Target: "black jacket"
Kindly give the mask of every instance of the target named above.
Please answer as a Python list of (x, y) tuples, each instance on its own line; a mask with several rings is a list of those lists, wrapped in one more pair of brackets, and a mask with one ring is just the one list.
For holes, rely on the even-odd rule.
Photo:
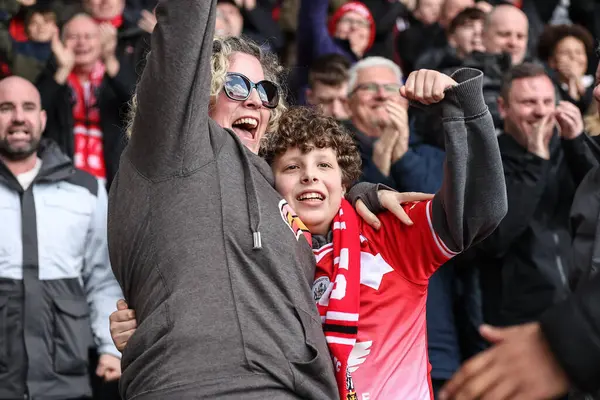
[[(97, 90), (97, 98), (99, 103), (107, 179), (107, 187), (109, 187), (119, 166), (120, 157), (125, 145), (125, 130), (128, 106), (136, 81), (133, 71), (127, 64), (121, 62), (121, 67), (117, 75), (113, 79), (106, 74), (100, 86)], [(48, 118), (44, 136), (52, 139), (57, 142), (63, 152), (71, 158), (74, 153), (74, 137), (73, 133), (74, 123), (72, 109), (74, 105), (72, 91), (68, 84), (60, 85), (54, 80), (55, 67), (51, 61), (48, 67), (38, 80), (37, 85), (41, 95), (42, 107), (46, 110)]]
[[(600, 301), (600, 276), (598, 272), (600, 266), (600, 169), (597, 165), (600, 159), (600, 148), (595, 155), (599, 160), (591, 160), (596, 165), (584, 178), (577, 190), (571, 211), (571, 220), (573, 235), (573, 258), (576, 272), (573, 284), (577, 291), (565, 302), (553, 308), (541, 317), (541, 326), (555, 356), (577, 389), (597, 393), (595, 398), (599, 398), (600, 384), (600, 316), (598, 305)], [(574, 398), (589, 398), (578, 393)], [(593, 148), (594, 143), (587, 143)]]
[(566, 301), (554, 307), (543, 315), (540, 322), (544, 334), (554, 355), (572, 383), (578, 388), (587, 392), (594, 392), (600, 390), (600, 306), (600, 275), (596, 275), (589, 281), (584, 283), (577, 292)]
[(544, 160), (528, 152), (508, 134), (502, 134), (499, 139), (506, 181), (509, 209), (507, 215), (496, 231), (477, 248), (478, 264), (480, 268), (484, 318), (486, 322), (497, 325), (509, 325), (522, 323), (537, 319), (547, 308), (564, 299), (570, 294), (569, 279), (572, 270), (571, 233), (569, 229), (569, 214), (576, 187), (589, 170), (588, 159), (593, 158), (582, 135), (573, 140), (562, 140), (555, 136), (550, 143), (551, 151), (551, 160)]

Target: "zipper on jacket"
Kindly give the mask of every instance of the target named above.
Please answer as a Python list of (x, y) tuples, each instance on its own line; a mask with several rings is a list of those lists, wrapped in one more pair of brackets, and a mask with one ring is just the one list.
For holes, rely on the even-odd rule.
[(559, 237), (557, 233), (553, 233), (553, 236), (556, 247), (557, 248), (556, 259), (557, 268), (563, 284), (563, 286), (567, 286), (567, 280), (563, 265), (561, 256), (560, 255), (560, 248), (559, 246), (560, 242)]

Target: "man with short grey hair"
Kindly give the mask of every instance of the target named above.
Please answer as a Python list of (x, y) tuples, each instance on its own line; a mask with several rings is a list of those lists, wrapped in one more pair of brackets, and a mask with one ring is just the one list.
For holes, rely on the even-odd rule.
[(346, 126), (354, 133), (363, 161), (363, 180), (376, 183), (382, 183), (402, 191), (414, 191), (435, 192), (441, 184), (441, 169), (444, 155), (442, 151), (422, 143), (410, 133), (408, 110), (408, 101), (400, 95), (399, 90), (402, 83), (402, 73), (399, 67), (389, 59), (378, 57), (368, 57), (355, 64), (349, 71), (348, 94), (348, 101), (351, 117), (350, 123)]

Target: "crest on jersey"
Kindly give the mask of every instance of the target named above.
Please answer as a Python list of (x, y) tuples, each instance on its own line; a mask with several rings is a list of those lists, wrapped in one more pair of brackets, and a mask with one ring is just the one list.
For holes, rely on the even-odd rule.
[(330, 284), (330, 280), (328, 276), (321, 276), (314, 281), (313, 286), (313, 297), (315, 302), (318, 302), (322, 297), (327, 290)]

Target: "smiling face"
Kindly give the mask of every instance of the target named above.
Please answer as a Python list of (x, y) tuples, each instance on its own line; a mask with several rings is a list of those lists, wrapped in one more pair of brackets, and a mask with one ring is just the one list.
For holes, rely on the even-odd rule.
[(486, 51), (493, 54), (508, 53), (511, 55), (513, 65), (520, 64), (524, 60), (527, 51), (528, 33), (528, 20), (526, 15), (518, 8), (510, 5), (500, 5), (495, 8), (490, 15), (488, 22), (484, 28), (483, 41)]
[(101, 50), (100, 32), (98, 24), (91, 18), (87, 16), (81, 15), (74, 18), (67, 23), (64, 28), (64, 42), (65, 46), (73, 51), (75, 56), (75, 67), (88, 67), (95, 64), (100, 58)]
[(52, 37), (57, 29), (55, 14), (51, 13), (47, 13), (35, 12), (29, 19), (26, 29), (29, 40), (41, 43), (46, 43), (51, 41)]
[(36, 88), (29, 82), (24, 79), (16, 77), (11, 77), (0, 81), (0, 157), (10, 161), (18, 161), (26, 159), (34, 155), (37, 150), (46, 121), (46, 114), (41, 108), (40, 96)]
[(549, 66), (554, 69), (559, 69), (559, 66), (568, 65), (570, 70), (578, 77), (582, 77), (586, 73), (588, 61), (585, 44), (580, 40), (572, 36), (568, 36), (558, 42), (551, 57), (548, 62)]
[(369, 43), (371, 31), (371, 24), (369, 20), (357, 12), (349, 11), (342, 16), (336, 26), (335, 37), (341, 39), (349, 41), (352, 50), (357, 56), (362, 57), (366, 51)]
[[(500, 98), (498, 103), (501, 115), (505, 122), (504, 128), (506, 133), (510, 134), (520, 143), (525, 147), (528, 142), (532, 139), (542, 120), (550, 114), (555, 112), (555, 102), (556, 102), (554, 85), (547, 75), (523, 78), (514, 80), (508, 94), (507, 99)], [(548, 124), (547, 129), (552, 130), (555, 126), (552, 124)]]
[(393, 102), (405, 105), (408, 109), (408, 103), (406, 99), (401, 96), (399, 92), (400, 84), (400, 79), (392, 69), (386, 66), (373, 66), (363, 68), (358, 71), (355, 85), (348, 101), (353, 124), (365, 134), (371, 136), (378, 137), (381, 132), (380, 127), (388, 123), (390, 119), (386, 106), (386, 102)]
[(482, 42), (483, 22), (482, 20), (469, 20), (464, 25), (457, 27), (453, 33), (449, 35), (448, 40), (449, 44), (456, 49), (457, 55), (461, 58), (463, 58), (475, 51), (482, 52), (485, 50)]
[(347, 103), (347, 83), (345, 82), (337, 86), (332, 86), (319, 82), (315, 82), (312, 88), (307, 90), (307, 102), (312, 105), (319, 107), (322, 113), (328, 116), (330, 116), (339, 120), (345, 120), (349, 118)]
[[(209, 114), (212, 119), (223, 128), (232, 129), (237, 135), (245, 146), (254, 153), (258, 153), (260, 142), (264, 135), (268, 126), (271, 113), (269, 109), (263, 106), (262, 102), (256, 89), (253, 89), (248, 99), (244, 101), (236, 101), (229, 98), (222, 89), (218, 95), (210, 109)], [(265, 80), (264, 71), (258, 59), (251, 55), (237, 52), (232, 54), (229, 60), (229, 67), (228, 72), (236, 72), (244, 75), (255, 83)]]
[(275, 188), (286, 200), (311, 232), (315, 234), (326, 235), (334, 218), (340, 207), (345, 190), (342, 171), (338, 163), (336, 152), (331, 148), (316, 148), (304, 153), (298, 147), (293, 147), (274, 159), (272, 166), (275, 179)]

